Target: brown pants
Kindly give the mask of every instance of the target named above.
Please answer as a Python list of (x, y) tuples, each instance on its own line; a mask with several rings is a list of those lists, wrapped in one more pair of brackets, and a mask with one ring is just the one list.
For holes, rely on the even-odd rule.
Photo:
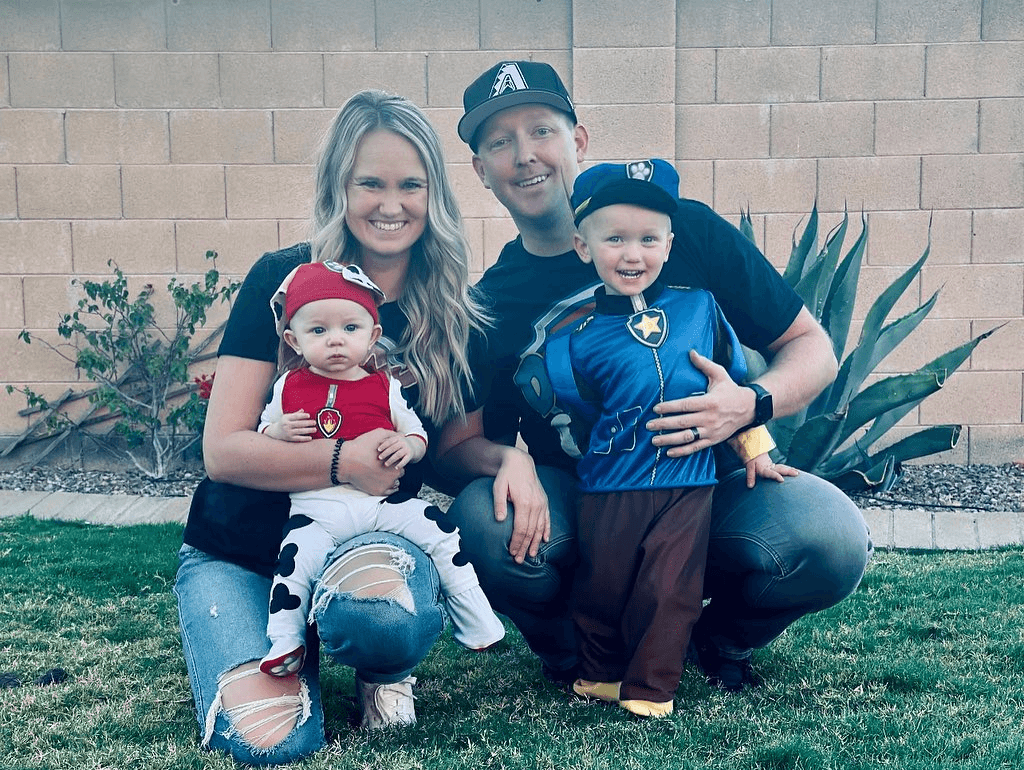
[(679, 683), (692, 628), (701, 611), (713, 487), (706, 487), (582, 495), (579, 516), (579, 562), (572, 593), (572, 614), (580, 649), (581, 678), (597, 681), (621, 681), (620, 698), (664, 702), (672, 700)]

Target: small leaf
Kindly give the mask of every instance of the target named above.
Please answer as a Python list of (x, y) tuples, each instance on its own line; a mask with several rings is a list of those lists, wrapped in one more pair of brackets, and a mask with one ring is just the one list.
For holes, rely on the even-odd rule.
[(756, 245), (756, 240), (748, 205), (746, 210), (741, 211), (739, 228), (742, 234), (749, 240)]
[(932, 361), (919, 368), (918, 372), (947, 370), (951, 372), (957, 369), (966, 360), (981, 341), (988, 338), (1007, 324), (1003, 323), (981, 334), (969, 341), (941, 355)]
[(837, 360), (842, 360), (854, 308), (862, 261), (867, 241), (868, 230), (866, 217), (862, 214), (862, 229), (859, 237), (837, 268), (822, 310), (820, 321), (832, 340), (834, 352)]
[(784, 280), (791, 286), (795, 287), (804, 274), (804, 268), (808, 256), (815, 247), (818, 231), (818, 218), (817, 201), (815, 200), (806, 225), (798, 243), (794, 237), (790, 256), (783, 275)]
[(815, 293), (817, 305), (812, 308), (812, 312), (817, 319), (821, 319), (827, 298), (830, 293), (834, 276), (841, 252), (848, 224), (848, 213), (844, 211), (844, 217), (840, 224), (833, 229), (826, 238), (825, 244), (819, 257), (822, 264)]

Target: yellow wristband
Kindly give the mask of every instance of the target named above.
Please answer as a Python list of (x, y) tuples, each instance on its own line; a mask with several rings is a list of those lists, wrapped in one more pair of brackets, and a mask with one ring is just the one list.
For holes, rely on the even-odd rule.
[(730, 440), (730, 444), (744, 463), (748, 462), (753, 459), (774, 449), (776, 445), (770, 433), (765, 426), (759, 426), (738, 433)]

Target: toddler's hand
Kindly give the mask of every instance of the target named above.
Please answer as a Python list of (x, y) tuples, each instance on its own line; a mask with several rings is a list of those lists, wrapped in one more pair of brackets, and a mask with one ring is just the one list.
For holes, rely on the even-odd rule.
[(385, 466), (403, 468), (411, 462), (415, 462), (422, 458), (425, 451), (424, 443), (418, 438), (395, 433), (383, 440), (378, 447), (378, 456)]
[(285, 414), (278, 420), (270, 424), (263, 433), (275, 439), (293, 442), (304, 442), (312, 440), (312, 435), (316, 429), (316, 422), (304, 411), (300, 411), (292, 413)]
[(785, 476), (794, 477), (800, 474), (798, 470), (787, 465), (773, 463), (769, 455), (765, 453), (754, 458), (746, 463), (746, 484), (748, 488), (754, 488), (757, 477), (783, 482)]

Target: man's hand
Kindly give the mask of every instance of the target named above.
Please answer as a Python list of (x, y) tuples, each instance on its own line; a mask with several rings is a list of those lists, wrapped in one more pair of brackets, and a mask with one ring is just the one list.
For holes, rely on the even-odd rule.
[(517, 448), (490, 441), (484, 437), (482, 409), (478, 409), (459, 421), (449, 421), (442, 429), (436, 448), (435, 462), (437, 467), (467, 478), (493, 476), (494, 517), (499, 523), (506, 520), (510, 504), (513, 514), (513, 531), (509, 545), (509, 552), (517, 563), (523, 563), (527, 556), (536, 556), (541, 543), (549, 541), (551, 532), (550, 514), (546, 492), (537, 476), (535, 465), (529, 454)]
[(731, 378), (725, 368), (691, 350), (689, 359), (708, 379), (707, 391), (703, 394), (662, 402), (653, 408), (661, 416), (648, 422), (646, 427), (653, 432), (670, 431), (653, 437), (652, 444), (668, 447), (667, 455), (671, 457), (686, 456), (724, 441), (751, 422), (754, 415), (754, 394), (750, 389), (737, 385)]
[(399, 480), (404, 473), (404, 469), (397, 467), (388, 467), (378, 458), (378, 447), (392, 432), (382, 428), (378, 428), (345, 442), (340, 449), (338, 479), (370, 495), (383, 496), (393, 493), (398, 489)]
[(507, 448), (493, 485), (494, 510), (495, 520), (500, 522), (506, 520), (508, 504), (513, 505), (513, 532), (509, 545), (509, 551), (516, 563), (523, 563), (527, 555), (535, 558), (542, 542), (548, 542), (551, 532), (550, 513), (546, 494), (537, 476), (533, 461), (527, 453), (515, 448)]

